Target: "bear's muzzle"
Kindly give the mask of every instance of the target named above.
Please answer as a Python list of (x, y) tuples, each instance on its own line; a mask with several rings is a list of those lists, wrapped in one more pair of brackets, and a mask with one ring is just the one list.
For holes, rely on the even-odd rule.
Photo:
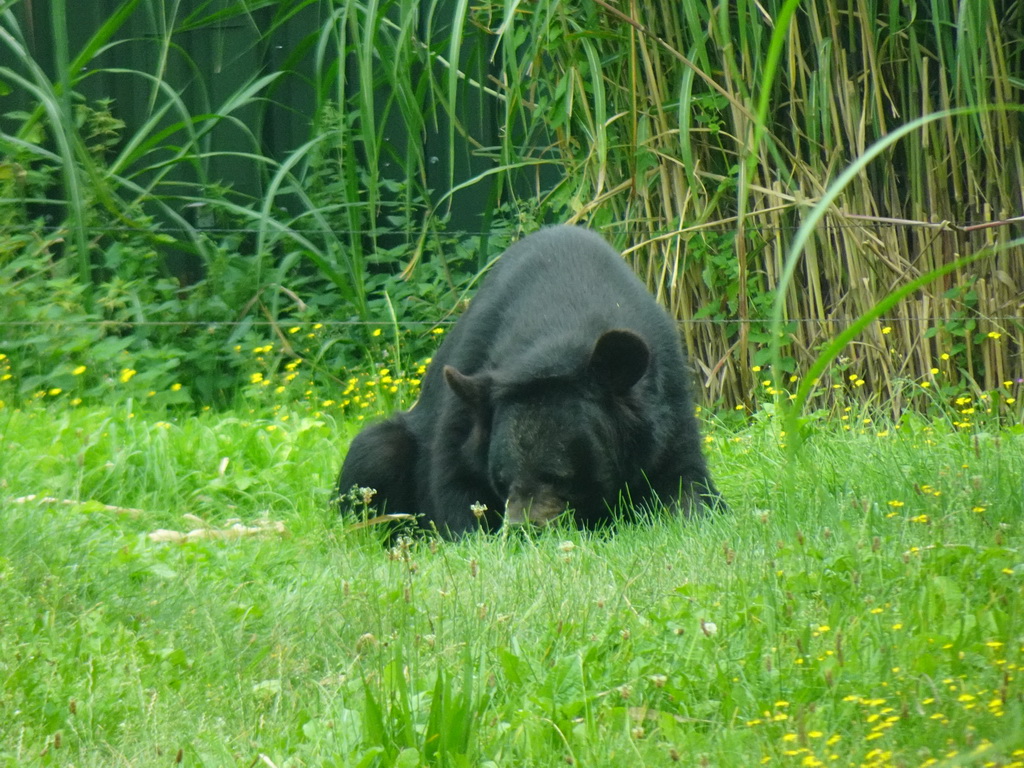
[(561, 515), (566, 509), (566, 504), (564, 500), (540, 495), (533, 497), (514, 495), (507, 498), (505, 510), (505, 526), (517, 526), (529, 523), (539, 527), (544, 527)]

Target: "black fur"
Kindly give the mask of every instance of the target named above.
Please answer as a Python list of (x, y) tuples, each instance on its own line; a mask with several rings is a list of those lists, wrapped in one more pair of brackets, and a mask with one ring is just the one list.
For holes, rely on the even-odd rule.
[[(385, 511), (415, 514), (422, 525), (453, 537), (481, 525), (491, 531), (504, 521), (546, 523), (568, 507), (577, 522), (590, 528), (608, 520), (622, 498), (637, 507), (659, 501), (689, 513), (701, 504), (711, 508), (724, 506), (707, 470), (689, 386), (689, 377), (676, 326), (622, 259), (601, 237), (585, 229), (563, 226), (544, 229), (511, 246), (487, 276), (468, 310), (447, 335), (425, 376), (417, 405), (361, 432), (352, 443), (339, 479), (340, 494), (356, 485), (376, 488), (376, 501)], [(481, 504), (488, 509), (480, 519), (470, 509)]]

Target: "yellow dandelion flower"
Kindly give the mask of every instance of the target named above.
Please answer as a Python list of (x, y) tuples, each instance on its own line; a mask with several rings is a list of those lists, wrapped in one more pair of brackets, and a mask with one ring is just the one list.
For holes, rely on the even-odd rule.
[(78, 376), (83, 374), (87, 369), (87, 367), (83, 365), (79, 365), (72, 371), (73, 375)]
[(887, 326), (881, 329), (881, 333), (887, 335), (891, 333), (892, 332), (892, 328)]
[(382, 329), (378, 328), (374, 329), (371, 335), (374, 337), (380, 337), (382, 333)]
[(137, 374), (137, 370), (131, 369), (126, 368), (121, 370), (119, 377), (120, 383), (126, 383)]
[(47, 394), (51, 396), (55, 396), (59, 395), (62, 391), (62, 389), (57, 387), (55, 387), (48, 390)]
[(175, 392), (179, 391), (182, 387), (181, 383), (176, 382), (170, 386), (171, 391)]
[(987, 334), (987, 337), (994, 340), (998, 340), (1001, 336), (1002, 334), (998, 332), (992, 331)]

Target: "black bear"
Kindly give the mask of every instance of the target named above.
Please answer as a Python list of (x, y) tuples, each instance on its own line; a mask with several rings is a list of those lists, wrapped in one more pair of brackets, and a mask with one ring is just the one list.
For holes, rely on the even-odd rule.
[(424, 377), (419, 401), (410, 409), (363, 430), (352, 443), (339, 476), (338, 491), (343, 495), (356, 486), (374, 488), (374, 504), (386, 512), (416, 515), (420, 525), (452, 538), (479, 526), (491, 531), (502, 524), (546, 524), (568, 510), (578, 524), (592, 528), (612, 519), (614, 510), (661, 503), (688, 514), (701, 507), (725, 507), (707, 471), (689, 386), (689, 377), (677, 327), (615, 250), (591, 230), (558, 225), (532, 234), (511, 246), (488, 273), (473, 301), (443, 342)]

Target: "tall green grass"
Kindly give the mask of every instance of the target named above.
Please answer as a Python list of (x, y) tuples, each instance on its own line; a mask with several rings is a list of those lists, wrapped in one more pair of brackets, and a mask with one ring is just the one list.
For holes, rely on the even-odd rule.
[[(898, 289), (924, 274), (947, 273), (899, 301), (845, 349), (834, 376), (855, 375), (872, 384), (847, 395), (900, 410), (907, 405), (902, 381), (929, 383), (949, 399), (995, 393), (1021, 369), (1020, 245), (1001, 247), (1022, 209), (1021, 98), (1024, 11), (1019, 3), (868, 3), (849, 8), (834, 2), (593, 3), (337, 2), (237, 2), (195, 9), (125, 0), (76, 51), (69, 48), (64, 2), (50, 8), (56, 75), (37, 62), (24, 34), (31, 0), (7, 0), (0, 8), (0, 45), (8, 54), (0, 79), (37, 107), (4, 122), (5, 178), (58, 167), (60, 192), (5, 185), (4, 202), (23, 226), (28, 216), (18, 205), (59, 202), (88, 307), (108, 266), (99, 254), (114, 225), (146, 233), (152, 243), (189, 253), (205, 274), (217, 273), (218, 244), (208, 231), (211, 224), (256, 231), (240, 247), (255, 283), (250, 298), (273, 294), (265, 310), (275, 317), (292, 305), (285, 290), (303, 283), (307, 299), (340, 300), (345, 317), (378, 321), (383, 304), (371, 278), (383, 270), (415, 284), (444, 260), (446, 228), (480, 231), (473, 262), (481, 268), (495, 252), (486, 232), (527, 230), (557, 218), (588, 222), (623, 247), (659, 298), (679, 317), (710, 401), (732, 405), (757, 401), (762, 377), (755, 371), (773, 358), (772, 306), (780, 308), (784, 348), (776, 361), (784, 374), (805, 373), (828, 342)], [(147, 97), (138, 126), (102, 154), (86, 134), (73, 95), (97, 80), (135, 83)], [(255, 62), (233, 91), (216, 98), (189, 37), (235, 25), (254, 31), (248, 43), (225, 53), (225, 67)], [(787, 256), (802, 224), (817, 219), (787, 280)], [(228, 160), (252, 173), (248, 188), (216, 175)], [(461, 282), (451, 278), (444, 311), (459, 302)], [(846, 168), (859, 169), (834, 196), (827, 193)], [(138, 39), (131, 24), (143, 15), (154, 32)], [(268, 142), (285, 130), (292, 142), (268, 154)], [(979, 251), (993, 254), (971, 264), (956, 259)], [(153, 215), (175, 227), (156, 235)], [(483, 212), (477, 220), (459, 219), (472, 206)]]
[[(372, 529), (349, 530), (327, 507), (345, 425), (295, 409), (272, 411), (255, 402), (254, 411), (163, 421), (130, 407), (0, 411), (0, 471), (5, 525), (0, 544), (0, 765), (319, 765), (354, 766), (601, 765), (949, 766), (1024, 765), (1024, 704), (1018, 679), (1022, 663), (1020, 525), (1024, 447), (1017, 432), (979, 429), (970, 437), (951, 425), (906, 418), (898, 428), (866, 410), (820, 430), (795, 462), (787, 461), (779, 424), (767, 414), (741, 432), (710, 426), (709, 459), (734, 512), (698, 521), (660, 519), (600, 538), (564, 528), (531, 537), (472, 536), (458, 543), (415, 542), (387, 550)], [(185, 543), (160, 543), (148, 535), (158, 530), (227, 530), (236, 519), (252, 527), (264, 519), (283, 523), (288, 534), (225, 540), (206, 534)]]

